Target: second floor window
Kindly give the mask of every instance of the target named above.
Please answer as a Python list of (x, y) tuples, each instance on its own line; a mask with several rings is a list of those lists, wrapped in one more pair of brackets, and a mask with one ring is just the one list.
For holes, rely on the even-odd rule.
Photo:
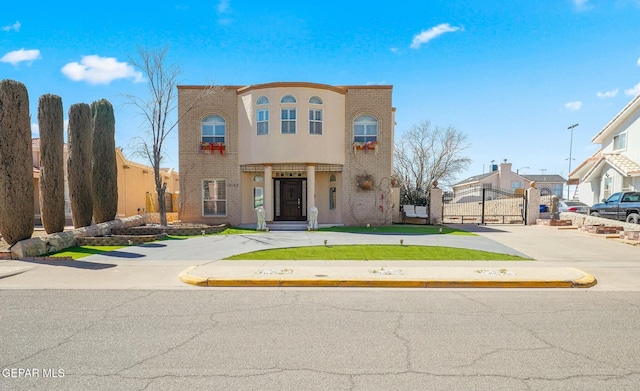
[(372, 116), (368, 115), (364, 115), (359, 117), (355, 119), (354, 124), (354, 142), (364, 142), (364, 143), (377, 141), (378, 131), (378, 122), (376, 118)]
[(322, 110), (314, 109), (309, 109), (309, 133), (313, 134), (322, 135)]
[(269, 133), (269, 110), (267, 109), (261, 109), (257, 110), (257, 134), (260, 135), (264, 135)]
[(201, 125), (202, 138), (202, 142), (215, 143), (219, 142), (224, 143), (225, 141), (226, 131), (225, 120), (221, 117), (216, 115), (212, 115), (203, 119)]
[(296, 134), (296, 108), (282, 108), (281, 111), (281, 134)]
[(615, 150), (619, 150), (626, 149), (626, 133), (622, 133), (615, 136), (614, 135), (613, 144), (613, 149)]

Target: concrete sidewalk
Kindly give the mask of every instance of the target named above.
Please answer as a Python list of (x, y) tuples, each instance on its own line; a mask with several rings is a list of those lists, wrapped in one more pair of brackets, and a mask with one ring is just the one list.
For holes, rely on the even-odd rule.
[(267, 261), (218, 261), (185, 269), (179, 276), (180, 280), (191, 285), (214, 287), (314, 287), (421, 288), (588, 288), (596, 284), (596, 279), (589, 274), (574, 268), (564, 267), (532, 267), (494, 262), (488, 263), (478, 262), (476, 266), (451, 266), (455, 261), (441, 261), (436, 265), (429, 261)]
[[(196, 289), (200, 286), (257, 286), (276, 287), (299, 286), (320, 287), (449, 287), (526, 288), (591, 287), (599, 280), (595, 289), (637, 290), (640, 277), (640, 248), (579, 232), (540, 226), (498, 225), (483, 226), (465, 225), (458, 228), (475, 232), (478, 236), (448, 235), (411, 235), (359, 234), (300, 231), (194, 237), (182, 240), (169, 240), (122, 248), (105, 254), (88, 256), (77, 261), (0, 261), (0, 288), (125, 289)], [(222, 261), (228, 256), (259, 250), (287, 247), (323, 245), (325, 240), (331, 245), (350, 244), (399, 244), (401, 239), (407, 245), (459, 247), (510, 254), (532, 259), (526, 261)]]

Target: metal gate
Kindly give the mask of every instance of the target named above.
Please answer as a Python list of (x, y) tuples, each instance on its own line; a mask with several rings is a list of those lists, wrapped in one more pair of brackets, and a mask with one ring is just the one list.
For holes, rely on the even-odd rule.
[(488, 188), (473, 188), (465, 189), (447, 197), (443, 197), (443, 223), (482, 224), (525, 224), (527, 207), (526, 202), (526, 198), (523, 192), (515, 192), (507, 190), (487, 187)]

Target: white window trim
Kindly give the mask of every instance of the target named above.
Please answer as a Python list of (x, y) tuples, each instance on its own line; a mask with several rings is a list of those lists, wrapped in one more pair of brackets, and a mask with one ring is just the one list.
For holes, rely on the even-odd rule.
[[(368, 114), (360, 115), (353, 120), (352, 131), (352, 138), (353, 142), (356, 142), (356, 137), (372, 137), (366, 134), (366, 130), (368, 126), (376, 124), (375, 142), (379, 142), (380, 131), (379, 126), (379, 120), (375, 116)], [(355, 131), (356, 125), (365, 125), (365, 134), (357, 136)], [(372, 121), (366, 121), (368, 122), (363, 121), (358, 123), (357, 120), (362, 117), (371, 117), (375, 119), (375, 123)]]
[[(318, 105), (323, 105), (324, 102), (322, 98), (316, 95), (309, 97), (309, 104)], [(311, 101), (315, 98), (321, 102), (313, 102)]]
[[(298, 117), (297, 108), (295, 107), (281, 107), (280, 114), (280, 133), (286, 135), (293, 135), (297, 134), (298, 129), (297, 122)], [(292, 119), (283, 119), (282, 117), (282, 113), (283, 109), (288, 111), (293, 110), (295, 111), (295, 119), (291, 120)], [(294, 132), (283, 132), (283, 123), (284, 121), (289, 122), (293, 122), (294, 124)], [(286, 114), (289, 116), (289, 113)]]
[[(201, 142), (204, 142), (205, 137), (211, 137), (215, 140), (216, 137), (222, 137), (215, 134), (215, 130), (216, 124), (224, 124), (224, 135), (222, 136), (223, 140), (222, 143), (226, 145), (227, 139), (226, 135), (227, 133), (226, 119), (218, 114), (211, 114), (202, 118), (200, 122), (201, 137), (200, 138)], [(203, 133), (203, 125), (210, 124), (213, 126), (214, 133), (210, 136), (209, 135), (205, 136)], [(205, 119), (212, 116), (220, 117), (223, 120), (220, 122), (205, 121)], [(217, 141), (212, 141), (215, 142)]]
[[(256, 110), (256, 135), (260, 136), (269, 134), (270, 113), (268, 108), (260, 108)], [(266, 123), (266, 133), (260, 133), (259, 134), (258, 125), (262, 123)], [(263, 121), (259, 121), (259, 113), (261, 112), (266, 112), (267, 119)]]
[[(319, 111), (321, 120), (317, 120), (309, 118), (309, 134), (312, 135), (317, 135), (319, 136), (323, 135), (324, 128), (323, 126), (324, 118), (324, 114), (323, 109), (311, 108), (309, 108), (309, 112), (313, 111), (315, 116), (315, 112)], [(312, 122), (313, 123), (319, 123), (320, 125), (320, 133), (315, 133), (311, 132), (312, 125), (311, 127)]]
[[(298, 99), (292, 94), (288, 93), (286, 94), (285, 94), (281, 97), (280, 102), (282, 104), (296, 104)], [(290, 97), (294, 99), (293, 100), (292, 102), (283, 102), (283, 101), (286, 97)]]
[[(203, 217), (212, 217), (217, 218), (222, 217), (226, 217), (228, 213), (228, 188), (227, 184), (227, 180), (223, 178), (212, 178), (210, 179), (206, 178), (201, 180), (201, 213)], [(224, 200), (220, 199), (205, 199), (205, 191), (204, 186), (205, 182), (217, 182), (220, 181), (225, 181), (225, 195), (227, 196)], [(225, 205), (225, 214), (214, 215), (210, 214), (205, 214), (205, 201), (224, 201)]]
[[(623, 132), (614, 136), (612, 141), (612, 146), (614, 151), (622, 151), (627, 149), (628, 141), (628, 136), (627, 132)], [(616, 139), (619, 140), (620, 136), (624, 136), (624, 144), (622, 147), (616, 148)]]

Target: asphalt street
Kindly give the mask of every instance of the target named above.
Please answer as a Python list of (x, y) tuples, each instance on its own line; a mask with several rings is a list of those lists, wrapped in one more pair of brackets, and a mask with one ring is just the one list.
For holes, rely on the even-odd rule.
[[(310, 232), (202, 237), (127, 247), (112, 253), (74, 261), (1, 261), (0, 268), (27, 268), (24, 272), (0, 279), (0, 390), (113, 390), (230, 389), (297, 390), (635, 390), (640, 389), (640, 340), (635, 336), (640, 328), (640, 260), (638, 247), (581, 233), (540, 227), (510, 226), (474, 227), (479, 237), (441, 235), (404, 237), (405, 243), (448, 245), (525, 255), (536, 260), (515, 262), (454, 262), (462, 267), (513, 267), (524, 264), (531, 268), (576, 267), (596, 275), (599, 284), (588, 289), (396, 289), (344, 288), (203, 288), (179, 282), (177, 275), (188, 266), (214, 264), (226, 255), (280, 246), (352, 243), (396, 243), (401, 236), (357, 235)], [(421, 262), (418, 267), (445, 268), (453, 262)]]
[[(242, 289), (228, 290), (206, 289), (182, 291), (156, 290), (13, 290), (0, 290), (0, 371), (0, 390), (209, 390), (213, 389), (310, 390), (631, 390), (640, 389), (640, 339), (636, 338), (640, 323), (640, 292), (601, 292), (590, 290), (421, 290)], [(31, 369), (31, 376), (25, 376), (25, 369)]]

